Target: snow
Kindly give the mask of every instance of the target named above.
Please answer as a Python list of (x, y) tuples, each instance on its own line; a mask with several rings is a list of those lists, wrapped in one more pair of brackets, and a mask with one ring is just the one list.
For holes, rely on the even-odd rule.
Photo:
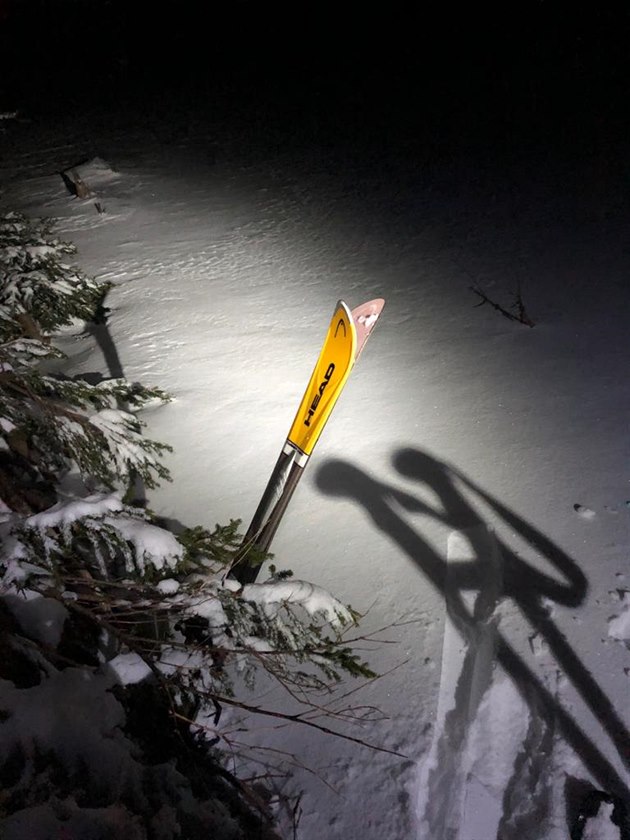
[[(176, 143), (162, 141), (159, 129), (69, 122), (62, 127), (42, 126), (38, 136), (22, 132), (0, 161), (0, 201), (4, 208), (60, 218), (56, 234), (78, 245), (77, 263), (112, 284), (106, 340), (75, 331), (63, 335), (69, 375), (98, 371), (164, 387), (176, 400), (143, 415), (149, 436), (175, 447), (166, 460), (175, 481), (149, 493), (149, 507), (168, 521), (205, 525), (252, 516), (287, 432), (338, 297), (353, 305), (382, 294), (388, 302), (367, 349), (348, 382), (274, 542), (275, 563), (297, 574), (281, 588), (250, 584), (241, 595), (269, 607), (270, 593), (336, 620), (348, 603), (365, 615), (359, 633), (390, 627), (382, 636), (395, 644), (369, 643), (368, 659), (383, 676), (352, 696), (359, 703), (380, 708), (389, 719), (350, 727), (350, 734), (406, 757), (377, 752), (296, 727), (271, 728), (253, 715), (242, 740), (301, 757), (284, 792), (304, 790), (299, 840), (342, 837), (352, 840), (559, 840), (568, 836), (564, 787), (569, 775), (615, 795), (627, 795), (629, 594), (611, 609), (610, 594), (628, 572), (628, 250), (624, 217), (610, 213), (603, 224), (598, 208), (566, 187), (553, 163), (507, 173), (467, 157), (424, 164), (382, 156), (376, 161), (321, 145), (256, 143), (251, 126), (216, 122)], [(124, 765), (109, 679), (128, 683), (142, 678), (142, 665), (128, 653), (109, 663), (115, 673), (85, 686), (73, 669), (36, 689), (38, 697), (3, 686), (15, 732), (37, 734), (75, 760), (77, 740), (86, 738), (111, 785)], [(175, 563), (182, 549), (147, 525), (107, 518), (160, 569)], [(70, 499), (28, 520), (37, 527), (120, 511), (118, 496)], [(512, 323), (489, 307), (475, 308), (471, 277), (492, 297), (508, 302), (518, 279), (535, 328)], [(80, 721), (85, 702), (99, 707), (103, 726), (95, 733), (82, 723), (70, 742), (56, 740), (53, 712)], [(87, 153), (94, 156), (76, 169), (106, 208), (70, 197), (57, 173)], [(62, 617), (26, 600), (41, 639), (53, 643)], [(604, 805), (583, 837), (618, 838)], [(175, 649), (163, 662), (164, 673), (198, 663)], [(59, 823), (49, 812), (30, 816), (48, 827), (28, 836), (50, 836)], [(223, 617), (218, 600), (210, 597), (196, 607), (218, 623)], [(17, 816), (5, 829), (6, 837), (26, 836)], [(288, 702), (280, 692), (264, 696), (263, 706)], [(168, 579), (158, 584), (165, 596), (177, 593)], [(119, 422), (120, 412), (101, 412), (101, 420)], [(215, 161), (208, 163), (208, 142), (220, 149)], [(322, 586), (339, 596), (338, 605), (322, 596)]]
[(112, 669), (119, 681), (124, 685), (134, 684), (143, 680), (151, 674), (151, 670), (136, 652), (128, 652), (119, 654), (108, 662), (108, 668)]
[[(69, 668), (51, 676), (33, 688), (18, 690), (7, 680), (0, 680), (3, 719), (0, 723), (0, 751), (23, 763), (21, 779), (14, 773), (4, 786), (5, 792), (19, 795), (24, 806), (2, 819), (2, 840), (46, 840), (51, 837), (99, 838), (117, 836), (134, 838), (146, 835), (136, 814), (153, 814), (148, 823), (156, 836), (178, 836), (181, 832), (173, 806), (176, 802), (187, 815), (197, 815), (204, 820), (211, 836), (234, 838), (233, 824), (229, 814), (193, 795), (185, 778), (170, 764), (144, 765), (137, 760), (137, 750), (121, 731), (125, 718), (124, 709), (111, 691), (115, 684), (115, 674), (89, 674), (86, 669)], [(67, 780), (69, 795), (63, 799), (53, 797), (44, 805), (32, 803), (31, 792), (49, 784), (50, 765), (41, 759), (52, 751), (60, 759), (56, 773)], [(164, 799), (163, 805), (155, 808), (153, 796), (157, 790)], [(101, 807), (89, 807), (83, 803), (96, 801), (116, 803)]]
[(619, 831), (612, 822), (613, 806), (610, 804), (603, 804), (596, 817), (589, 821), (582, 836), (582, 840), (617, 840), (619, 836)]
[(115, 492), (110, 494), (94, 494), (84, 498), (61, 501), (43, 512), (29, 516), (26, 521), (30, 527), (44, 529), (59, 526), (66, 527), (84, 516), (102, 516), (110, 512), (123, 510), (123, 505), (120, 495)]
[(29, 636), (54, 649), (59, 643), (63, 630), (63, 626), (68, 614), (66, 609), (57, 600), (43, 597), (36, 593), (28, 590), (23, 590), (18, 595), (10, 593), (4, 595), (4, 601), (6, 605), (21, 625), (29, 628)]
[(166, 594), (173, 594), (177, 592), (180, 586), (179, 582), (173, 579), (169, 578), (170, 579), (163, 579), (157, 583), (156, 587), (161, 593)]
[(323, 588), (304, 581), (293, 580), (289, 581), (275, 581), (271, 584), (249, 584), (244, 586), (242, 592), (242, 599), (261, 605), (266, 609), (271, 608), (272, 613), (280, 605), (284, 603), (299, 604), (311, 617), (321, 613), (331, 625), (339, 628), (352, 624), (352, 616), (346, 607), (327, 593)]
[(105, 517), (104, 522), (117, 530), (125, 540), (134, 545), (137, 558), (146, 564), (153, 565), (155, 569), (172, 568), (177, 565), (183, 554), (183, 548), (172, 533), (146, 522), (124, 518)]
[(630, 592), (626, 591), (622, 593), (621, 602), (622, 612), (618, 615), (613, 617), (608, 620), (608, 635), (612, 638), (622, 641), (630, 642)]

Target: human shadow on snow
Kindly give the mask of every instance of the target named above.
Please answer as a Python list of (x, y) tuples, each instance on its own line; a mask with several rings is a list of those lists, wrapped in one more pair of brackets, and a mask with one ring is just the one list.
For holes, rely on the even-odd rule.
[[(523, 760), (544, 762), (551, 732), (559, 731), (603, 789), (624, 803), (629, 801), (630, 791), (610, 761), (520, 655), (498, 631), (493, 609), (503, 597), (517, 605), (537, 636), (544, 640), (558, 665), (607, 734), (627, 767), (630, 761), (630, 734), (608, 697), (552, 619), (550, 603), (576, 608), (584, 602), (589, 583), (577, 564), (559, 546), (455, 468), (413, 448), (399, 449), (393, 456), (393, 465), (402, 476), (418, 482), (436, 494), (440, 504), (434, 507), (395, 486), (379, 481), (345, 460), (329, 460), (316, 473), (316, 485), (326, 495), (351, 499), (363, 507), (381, 531), (393, 540), (444, 597), (449, 618), (468, 646), (453, 701), (467, 710), (454, 712), (458, 718), (446, 739), (450, 756), (442, 756), (457, 774), (457, 751), (463, 746), (467, 728), (488, 684), (493, 660), (500, 664), (531, 711), (528, 752), (537, 751), (538, 757), (526, 756)], [(401, 509), (426, 515), (465, 535), (471, 545), (471, 560), (446, 560), (403, 516)], [(524, 561), (483, 519), (461, 490), (485, 504), (507, 527), (543, 559), (554, 574), (548, 574)], [(435, 828), (448, 820), (448, 802), (433, 802)], [(479, 648), (486, 649), (485, 677), (479, 675)], [(478, 592), (472, 608), (463, 595)], [(513, 794), (507, 787), (503, 802)], [(570, 825), (577, 816), (568, 814)], [(547, 735), (539, 729), (542, 722)]]

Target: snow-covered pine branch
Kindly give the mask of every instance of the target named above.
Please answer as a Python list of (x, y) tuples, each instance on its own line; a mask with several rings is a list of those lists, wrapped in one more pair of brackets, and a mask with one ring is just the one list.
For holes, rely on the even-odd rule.
[(108, 289), (108, 285), (91, 279), (64, 260), (76, 252), (76, 247), (51, 236), (52, 220), (31, 220), (20, 214), (10, 213), (0, 217), (0, 275), (2, 279), (0, 290), (0, 340), (5, 341), (22, 335), (24, 331), (23, 316), (26, 315), (36, 323), (43, 334), (47, 335), (69, 325), (76, 319), (90, 320), (95, 308)]
[[(232, 693), (232, 677), (236, 672), (252, 684), (258, 671), (264, 671), (296, 690), (305, 702), (310, 690), (328, 690), (328, 681), (337, 682), (342, 671), (366, 677), (374, 676), (366, 664), (359, 661), (341, 642), (341, 632), (356, 623), (356, 615), (323, 588), (301, 581), (272, 580), (243, 588), (224, 574), (234, 556), (224, 549), (234, 539), (238, 522), (205, 534), (205, 544), (213, 544), (212, 559), (190, 551), (191, 537), (186, 531), (180, 539), (152, 523), (146, 511), (123, 504), (119, 494), (97, 494), (58, 502), (48, 510), (26, 517), (6, 513), (0, 531), (3, 546), (0, 556), (3, 592), (30, 597), (56, 598), (70, 610), (77, 607), (89, 613), (119, 651), (139, 654), (190, 700), (218, 693)], [(148, 615), (159, 624), (159, 635), (147, 629)], [(309, 672), (293, 668), (306, 663), (313, 667)], [(224, 553), (224, 563), (214, 560)]]
[[(64, 356), (51, 342), (51, 333), (77, 319), (89, 319), (109, 287), (84, 276), (81, 272), (62, 261), (66, 255), (75, 253), (74, 247), (51, 237), (51, 222), (33, 222), (14, 213), (0, 218), (0, 337), (5, 340), (0, 345), (0, 433), (3, 443), (5, 470), (0, 489), (8, 506), (25, 513), (42, 507), (53, 498), (46, 490), (74, 464), (85, 479), (105, 490), (127, 485), (137, 476), (150, 488), (170, 476), (159, 458), (170, 447), (147, 439), (141, 434), (142, 424), (133, 412), (155, 401), (166, 402), (169, 398), (163, 391), (118, 379), (105, 380), (96, 384), (42, 372), (37, 366), (43, 361)], [(29, 493), (16, 491), (15, 483), (29, 475)], [(38, 484), (40, 492), (31, 491)]]

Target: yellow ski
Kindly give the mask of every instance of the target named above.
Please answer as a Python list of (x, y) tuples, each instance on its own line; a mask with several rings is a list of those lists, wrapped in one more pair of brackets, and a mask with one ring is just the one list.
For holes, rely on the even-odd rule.
[(256, 579), (259, 569), (246, 562), (250, 550), (267, 551), (296, 486), (353, 367), (361, 352), (384, 306), (383, 298), (367, 302), (351, 311), (343, 301), (338, 301), (320, 354), (281, 453), (242, 544), (230, 574), (243, 584), (252, 582)]

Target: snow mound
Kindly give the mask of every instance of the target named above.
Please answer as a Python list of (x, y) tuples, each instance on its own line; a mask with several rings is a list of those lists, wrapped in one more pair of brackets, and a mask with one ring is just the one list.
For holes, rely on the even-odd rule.
[(70, 171), (75, 172), (90, 189), (97, 189), (106, 186), (111, 183), (120, 179), (121, 175), (110, 166), (106, 161), (99, 157), (95, 157), (91, 159), (70, 168)]
[(624, 591), (621, 598), (622, 612), (618, 615), (613, 617), (608, 620), (608, 635), (612, 638), (616, 639), (620, 641), (630, 642), (630, 591)]
[(0, 728), (0, 768), (3, 772), (3, 796), (9, 812), (0, 822), (2, 840), (46, 840), (53, 837), (82, 838), (86, 840), (112, 840), (123, 837), (127, 840), (139, 840), (148, 836), (170, 840), (184, 836), (193, 838), (212, 837), (218, 840), (244, 840), (245, 836), (227, 807), (215, 798), (205, 799), (194, 794), (187, 779), (170, 763), (144, 763), (139, 747), (123, 733), (125, 710), (113, 694), (114, 674), (105, 675), (82, 668), (68, 668), (27, 689), (17, 689), (10, 681), (0, 680), (0, 707), (4, 710)]

